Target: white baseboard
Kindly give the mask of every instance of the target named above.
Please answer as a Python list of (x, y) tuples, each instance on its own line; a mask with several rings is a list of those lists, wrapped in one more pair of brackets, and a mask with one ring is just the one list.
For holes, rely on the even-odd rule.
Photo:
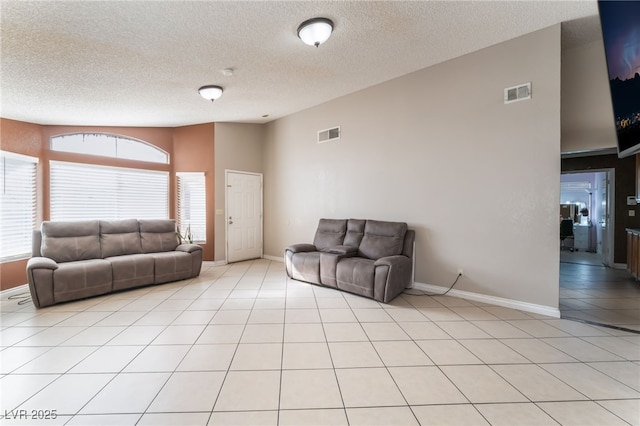
[(284, 261), (283, 257), (281, 256), (275, 256), (267, 255), (263, 255), (263, 258), (273, 261), (277, 261), (283, 263)]
[[(262, 258), (274, 261), (283, 262), (283, 258), (282, 257), (266, 255), (263, 255)], [(212, 262), (213, 266), (224, 266), (230, 264), (225, 260), (218, 260), (220, 261), (216, 261)]]
[[(560, 318), (560, 309), (554, 308), (542, 305), (538, 305), (520, 301), (491, 296), (460, 290), (452, 289), (448, 294), (457, 297), (503, 307), (529, 312), (556, 318)], [(444, 293), (448, 288), (422, 283), (414, 282), (412, 288), (425, 291), (431, 293)], [(284, 262), (283, 257), (277, 256), (264, 255), (263, 257), (273, 261)]]
[(28, 284), (24, 284), (19, 286), (0, 291), (0, 299), (4, 300), (9, 297), (18, 294), (27, 292), (28, 294), (29, 290)]
[[(508, 308), (524, 311), (556, 318), (560, 318), (560, 310), (557, 308), (509, 299), (475, 293), (456, 289), (451, 289), (448, 294), (449, 295), (464, 299), (476, 301)], [(432, 293), (440, 294), (445, 292), (448, 288), (422, 283), (415, 282), (412, 288)]]

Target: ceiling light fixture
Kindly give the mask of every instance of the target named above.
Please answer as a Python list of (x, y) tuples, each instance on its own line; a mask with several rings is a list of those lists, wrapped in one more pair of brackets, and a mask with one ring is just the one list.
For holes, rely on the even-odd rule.
[(317, 47), (328, 40), (333, 30), (333, 23), (330, 19), (317, 17), (303, 22), (298, 28), (297, 32), (299, 37), (305, 44)]
[(198, 89), (198, 91), (203, 98), (207, 100), (214, 101), (221, 97), (223, 91), (222, 87), (215, 85), (206, 85), (208, 86), (203, 86)]

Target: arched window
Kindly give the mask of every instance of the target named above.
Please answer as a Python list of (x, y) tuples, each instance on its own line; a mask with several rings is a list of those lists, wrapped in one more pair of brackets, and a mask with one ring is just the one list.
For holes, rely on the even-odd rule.
[(115, 135), (98, 133), (77, 133), (56, 136), (51, 138), (50, 145), (52, 150), (59, 151), (102, 156), (107, 157), (151, 162), (169, 164), (169, 157), (166, 152), (152, 145), (140, 140)]

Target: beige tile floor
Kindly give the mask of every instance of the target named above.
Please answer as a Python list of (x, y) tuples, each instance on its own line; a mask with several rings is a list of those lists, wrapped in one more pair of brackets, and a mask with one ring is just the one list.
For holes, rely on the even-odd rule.
[(1, 302), (0, 358), (1, 424), (136, 425), (585, 425), (640, 425), (640, 335), (562, 319), (557, 319), (454, 298), (402, 295), (387, 305), (337, 291), (285, 279), (282, 263), (259, 260), (218, 267), (205, 263), (200, 278), (130, 291), (37, 310), (6, 300)]
[(640, 331), (640, 283), (633, 278), (630, 273), (623, 269), (616, 269), (604, 267), (599, 256), (591, 253), (562, 251), (560, 266), (560, 309), (563, 317), (595, 323), (605, 324), (631, 330)]

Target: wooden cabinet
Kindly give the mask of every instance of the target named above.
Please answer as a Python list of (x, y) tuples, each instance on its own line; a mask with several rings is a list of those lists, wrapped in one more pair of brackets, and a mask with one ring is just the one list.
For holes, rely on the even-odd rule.
[(635, 156), (636, 166), (636, 197), (640, 199), (640, 154), (636, 154)]

